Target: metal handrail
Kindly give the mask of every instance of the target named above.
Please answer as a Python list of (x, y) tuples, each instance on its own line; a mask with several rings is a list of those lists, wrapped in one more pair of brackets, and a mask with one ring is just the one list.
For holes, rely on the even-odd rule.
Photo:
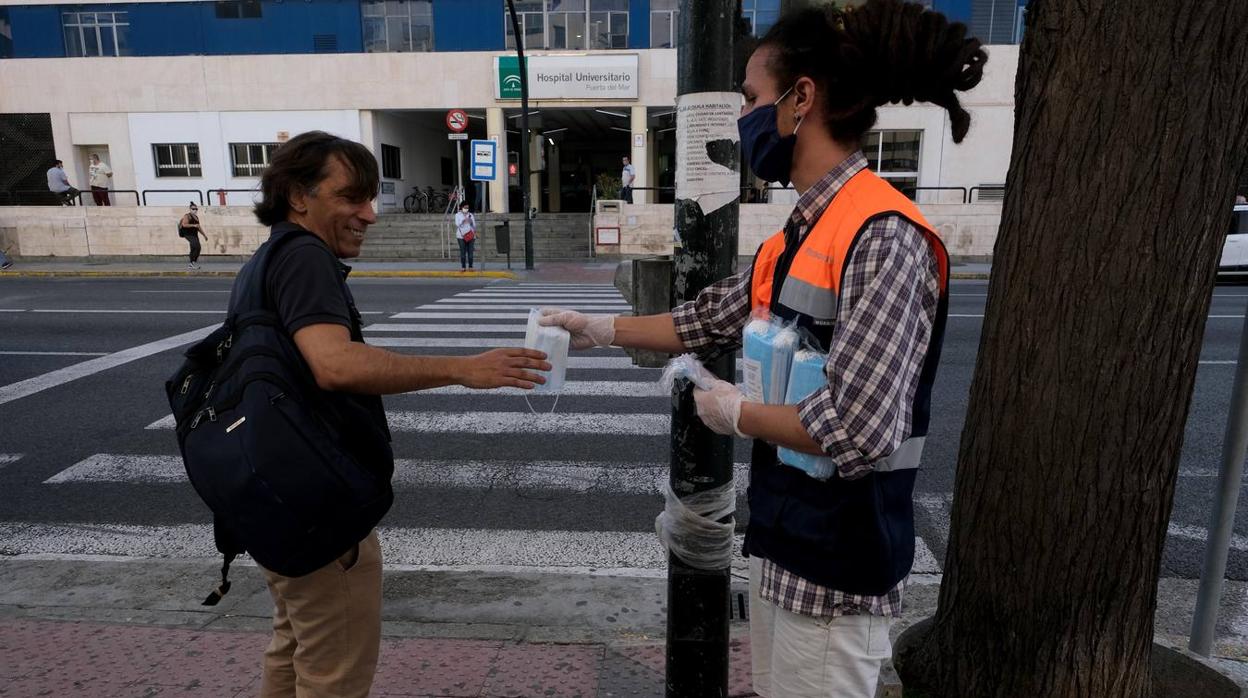
[[(39, 190), (10, 190), (9, 192), (14, 202), (13, 205), (64, 205), (64, 197), (60, 194), (45, 189)], [(25, 204), (19, 203), (23, 195), (36, 195), (32, 198), (36, 201), (44, 200), (50, 203), (43, 203)]]
[(190, 190), (174, 189), (150, 189), (141, 191), (141, 199), (143, 207), (147, 205), (146, 197), (150, 193), (188, 193), (195, 194), (199, 201), (199, 205), (202, 206), (204, 202), (203, 191), (195, 189)]
[[(140, 206), (140, 194), (138, 190), (120, 190), (106, 189), (104, 193), (125, 193), (134, 195), (136, 201), (135, 205)], [(87, 195), (95, 193), (100, 190), (91, 190), (87, 191), (79, 191), (77, 197), (78, 201), (78, 205), (85, 205), (83, 197)]]
[[(596, 257), (595, 241), (596, 204), (598, 198), (597, 193), (597, 187), (594, 183), (591, 187), (591, 201), (589, 231), (589, 251), (591, 259)], [(634, 191), (648, 189), (646, 188), (635, 188)]]
[(975, 186), (970, 188), (967, 201), (969, 203), (975, 203), (975, 195), (976, 191), (996, 191), (1005, 192), (1005, 186), (1001, 185), (995, 186)]
[(962, 195), (962, 204), (967, 203), (968, 197), (968, 191), (966, 187), (956, 186), (924, 186), (922, 187), (917, 186), (913, 187), (906, 187), (901, 189), (902, 193), (915, 199), (918, 191), (959, 191)]
[[(257, 189), (234, 189), (220, 188), (218, 189), (209, 189), (205, 191), (205, 198), (210, 202), (211, 202), (213, 193), (247, 193), (256, 194), (261, 192)], [(207, 205), (212, 205), (211, 203)]]

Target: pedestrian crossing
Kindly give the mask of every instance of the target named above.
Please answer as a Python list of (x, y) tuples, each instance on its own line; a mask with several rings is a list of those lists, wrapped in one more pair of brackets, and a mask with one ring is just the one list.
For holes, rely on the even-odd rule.
[[(569, 375), (557, 405), (550, 395), (528, 395), (514, 388), (478, 391), (455, 386), (385, 397), (396, 457), (396, 504), (380, 528), (387, 566), (396, 569), (507, 570), (662, 576), (668, 560), (654, 532), (654, 519), (662, 509), (661, 487), (669, 475), (671, 397), (658, 384), (660, 370), (636, 368), (621, 349), (600, 349), (569, 356)], [(137, 426), (124, 442), (140, 448), (90, 454), (46, 477), (39, 486), (79, 492), (91, 488), (128, 502), (132, 515), (98, 521), (0, 522), (0, 554), (35, 556), (75, 556), (215, 558), (207, 512), (189, 487), (172, 432), (172, 415)], [(468, 354), (502, 346), (521, 346), (530, 307), (559, 306), (592, 312), (629, 313), (630, 305), (612, 286), (601, 284), (494, 283), (377, 317), (363, 329), (368, 343), (402, 352)], [(185, 503), (182, 521), (144, 513), (143, 498), (156, 496)], [(737, 447), (734, 467), (739, 509), (743, 509), (748, 472), (748, 444)], [(916, 541), (915, 574), (936, 574), (941, 568), (923, 536)]]

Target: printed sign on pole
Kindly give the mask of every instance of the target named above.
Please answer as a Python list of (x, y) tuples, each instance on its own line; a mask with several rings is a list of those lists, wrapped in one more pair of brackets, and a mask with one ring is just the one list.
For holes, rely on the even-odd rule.
[(446, 117), (446, 125), (452, 131), (458, 133), (465, 131), (468, 125), (468, 117), (465, 111), (461, 109), (452, 109), (447, 112)]
[(469, 178), (473, 181), (497, 181), (497, 143), (492, 140), (471, 140), (471, 146), (472, 158)]

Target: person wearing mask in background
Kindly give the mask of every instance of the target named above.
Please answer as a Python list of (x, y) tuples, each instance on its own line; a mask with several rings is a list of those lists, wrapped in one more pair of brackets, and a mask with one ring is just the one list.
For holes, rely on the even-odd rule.
[(628, 156), (623, 156), (622, 161), (621, 186), (620, 199), (627, 203), (632, 203), (632, 186), (635, 180), (635, 169)]
[(113, 172), (110, 167), (99, 158), (98, 154), (92, 154), (90, 158), (89, 181), (94, 202), (98, 206), (111, 206), (108, 190), (111, 188), (111, 180), (113, 176)]
[(178, 232), (190, 245), (188, 269), (201, 269), (197, 262), (201, 252), (200, 235), (206, 241), (207, 237), (203, 230), (198, 217), (198, 208), (195, 202), (190, 202), (188, 211), (180, 220), (178, 226)]
[(459, 209), (455, 216), (456, 236), (460, 254), (461, 272), (465, 272), (473, 269), (474, 260), (473, 256), (476, 237), (477, 237), (475, 216), (471, 211), (471, 206), (469, 202), (465, 201), (460, 204)]
[[(913, 490), (947, 312), (948, 258), (942, 243), (913, 203), (869, 169), (860, 144), (877, 119), (877, 106), (898, 102), (926, 101), (948, 110), (955, 143), (965, 138), (971, 121), (955, 94), (978, 85), (987, 57), (978, 40), (967, 38), (966, 28), (920, 6), (892, 0), (873, 0), (844, 14), (833, 8), (807, 8), (784, 17), (767, 33), (747, 63), (740, 129), (743, 158), (762, 179), (794, 184), (801, 196), (781, 231), (763, 243), (749, 269), (705, 288), (696, 299), (666, 314), (641, 317), (590, 315), (548, 308), (541, 322), (570, 330), (574, 349), (613, 345), (709, 358), (738, 349), (754, 308), (765, 309), (775, 319), (798, 324), (826, 350), (825, 385), (795, 405), (747, 402), (738, 386), (722, 381), (694, 392), (699, 416), (712, 431), (754, 439), (748, 496), (750, 515), (744, 548), (750, 560), (752, 666), (755, 692), (764, 697), (825, 696), (869, 698), (875, 695), (881, 663), (891, 655), (889, 627), (899, 615), (914, 554)], [(822, 481), (778, 461), (777, 446), (831, 458), (836, 468)]]
[(70, 184), (61, 160), (56, 160), (53, 165), (47, 172), (47, 184), (49, 191), (53, 193), (61, 206), (73, 205), (76, 198), (80, 192)]

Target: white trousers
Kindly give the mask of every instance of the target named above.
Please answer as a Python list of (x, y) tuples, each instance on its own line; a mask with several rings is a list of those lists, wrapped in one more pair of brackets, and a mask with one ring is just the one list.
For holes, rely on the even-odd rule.
[(777, 607), (760, 597), (762, 559), (750, 557), (750, 599), (749, 614), (753, 683), (754, 691), (764, 698), (874, 698), (883, 661), (891, 656), (890, 628), (893, 619), (871, 615), (857, 615), (823, 618), (799, 615)]

